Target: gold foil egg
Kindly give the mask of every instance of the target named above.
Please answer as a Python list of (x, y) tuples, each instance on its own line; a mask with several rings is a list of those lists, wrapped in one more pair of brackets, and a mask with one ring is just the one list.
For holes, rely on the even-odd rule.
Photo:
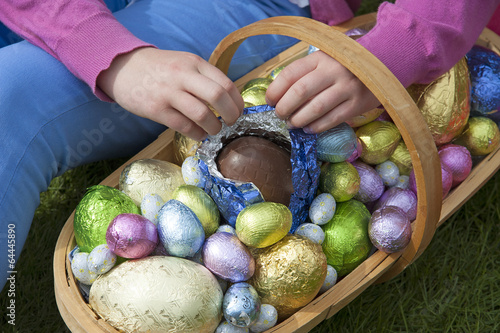
[(321, 171), (319, 181), (319, 187), (322, 192), (331, 194), (334, 198), (336, 202), (341, 202), (349, 200), (355, 196), (359, 191), (361, 179), (355, 167), (351, 163), (344, 161), (344, 162), (324, 164), (321, 168)]
[(362, 146), (361, 160), (368, 164), (374, 165), (379, 164), (389, 159), (395, 150), (401, 138), (401, 135), (398, 128), (392, 122), (384, 121), (373, 121), (356, 129), (356, 136), (360, 139)]
[(286, 66), (280, 66), (272, 70), (270, 74), (269, 73), (268, 78), (271, 78), (272, 80), (276, 79), (276, 78), (281, 72), (285, 67)]
[(138, 206), (146, 194), (153, 193), (157, 194), (166, 202), (171, 199), (171, 196), (174, 190), (184, 183), (180, 166), (169, 162), (155, 159), (140, 159), (132, 162), (125, 167), (122, 172), (119, 179), (119, 189), (129, 196)]
[(248, 246), (259, 248), (267, 247), (281, 240), (289, 231), (292, 225), (292, 212), (284, 205), (279, 203), (269, 202), (262, 202), (244, 208), (237, 216), (235, 227), (237, 235), (241, 242)]
[(255, 259), (255, 272), (252, 278), (248, 281), (257, 291), (261, 298), (261, 303), (273, 305), (277, 309), (280, 321), (287, 318), (314, 299), (321, 287), (325, 279), (327, 271), (326, 257), (320, 245), (313, 242), (306, 237), (288, 234), (280, 241), (268, 247), (260, 249), (251, 249)]
[(322, 245), (328, 264), (335, 268), (339, 276), (345, 276), (353, 270), (367, 258), (372, 246), (368, 233), (368, 224), (371, 217), (370, 213), (363, 203), (354, 199), (343, 203), (339, 203), (334, 217), (323, 227), (325, 234), (325, 239)]
[(196, 151), (202, 142), (197, 141), (178, 132), (175, 131), (173, 145), (174, 143), (174, 160), (177, 165), (181, 165), (187, 157), (191, 156), (195, 156)]
[(470, 82), (469, 73), (466, 60), (463, 57), (455, 66), (446, 73), (427, 85), (415, 84), (409, 87), (407, 91), (414, 100), (421, 112), (437, 145), (441, 145), (450, 142), (461, 133), (467, 123), (470, 111)]
[(385, 110), (382, 108), (375, 108), (358, 116), (354, 117), (347, 121), (345, 122), (349, 125), (354, 128), (362, 126), (372, 121), (373, 121), (381, 115)]
[(269, 78), (255, 78), (250, 80), (244, 85), (244, 86), (241, 91), (243, 92), (248, 89), (254, 88), (255, 87), (259, 87), (263, 88), (267, 90), (268, 86), (273, 82), (273, 79)]
[(164, 256), (155, 256), (125, 262), (97, 279), (90, 290), (89, 303), (94, 311), (102, 318), (121, 332), (143, 332), (210, 333), (214, 332), (222, 316), (222, 307), (223, 293), (217, 280), (210, 271), (203, 266), (187, 259)]
[(406, 146), (405, 141), (401, 140), (393, 153), (389, 158), (389, 161), (393, 162), (398, 166), (400, 175), (405, 175), (409, 176), (410, 173), (413, 168), (410, 154)]
[(454, 142), (455, 143), (466, 147), (472, 155), (477, 156), (489, 154), (497, 147), (500, 141), (500, 132), (496, 123), (488, 117), (470, 117), (467, 125), (463, 132)]
[(256, 86), (245, 90), (241, 92), (241, 95), (245, 104), (250, 104), (254, 106), (267, 104), (266, 103), (265, 97), (267, 89), (268, 88), (265, 88), (260, 86)]
[(193, 185), (181, 185), (172, 193), (172, 198), (181, 202), (191, 209), (199, 219), (205, 232), (205, 236), (208, 237), (214, 233), (215, 233), (219, 226), (220, 218), (220, 213), (215, 203), (209, 195), (205, 191), (198, 187)]

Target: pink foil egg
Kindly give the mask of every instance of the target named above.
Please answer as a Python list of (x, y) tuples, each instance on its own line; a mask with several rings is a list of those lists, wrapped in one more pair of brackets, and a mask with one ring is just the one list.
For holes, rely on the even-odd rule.
[(374, 206), (374, 210), (377, 210), (383, 207), (388, 206), (395, 206), (399, 208), (407, 214), (410, 221), (415, 220), (417, 212), (417, 199), (416, 195), (413, 191), (400, 188), (396, 187), (392, 187), (385, 191)]
[(372, 202), (378, 199), (384, 193), (385, 187), (382, 179), (375, 169), (371, 166), (363, 162), (359, 161), (355, 161), (351, 164), (356, 168), (360, 177), (360, 187), (358, 193), (354, 197), (355, 199), (360, 201), (364, 203)]
[(156, 247), (158, 243), (158, 235), (156, 226), (146, 218), (138, 214), (126, 213), (115, 217), (108, 227), (106, 234), (106, 241), (110, 249), (117, 255), (126, 258), (136, 259), (144, 257), (150, 254)]
[(472, 167), (472, 159), (470, 153), (466, 147), (454, 144), (447, 144), (438, 148), (438, 152), (441, 163), (448, 168), (452, 175), (452, 188), (456, 186), (462, 182), (470, 174)]
[[(452, 174), (449, 169), (445, 165), (441, 164), (442, 187), (442, 195), (443, 199), (446, 197), (451, 189), (452, 185), (452, 181), (453, 179)], [(409, 186), (410, 190), (416, 194), (417, 194), (417, 189), (414, 171), (412, 170), (410, 174), (409, 182)]]
[(380, 250), (387, 253), (392, 253), (401, 251), (408, 245), (411, 239), (411, 223), (404, 211), (397, 207), (391, 206), (385, 206), (373, 212), (373, 213), (368, 225), (368, 234), (373, 245)]

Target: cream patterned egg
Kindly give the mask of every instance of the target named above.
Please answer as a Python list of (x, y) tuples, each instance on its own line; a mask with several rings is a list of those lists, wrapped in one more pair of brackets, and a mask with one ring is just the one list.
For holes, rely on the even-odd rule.
[(399, 170), (397, 166), (394, 162), (388, 160), (380, 164), (376, 165), (375, 169), (381, 178), (384, 184), (385, 185), (391, 187), (396, 185), (398, 181), (400, 174)]
[(278, 313), (275, 307), (269, 304), (262, 304), (259, 316), (256, 322), (253, 323), (250, 327), (250, 332), (254, 333), (258, 333), (263, 332), (269, 329), (274, 326), (277, 322), (278, 318)]
[(319, 292), (320, 294), (325, 292), (335, 285), (338, 277), (337, 272), (333, 266), (329, 265), (327, 265), (327, 274), (324, 282)]

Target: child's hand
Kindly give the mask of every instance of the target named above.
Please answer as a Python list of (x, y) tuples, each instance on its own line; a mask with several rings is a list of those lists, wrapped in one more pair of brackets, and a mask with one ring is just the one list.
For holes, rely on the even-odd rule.
[(207, 105), (212, 106), (221, 116), (227, 124), (232, 125), (241, 114), (244, 104), (241, 95), (231, 80), (218, 69), (196, 55), (184, 52), (159, 50), (154, 48), (140, 48), (129, 53), (116, 57), (109, 68), (100, 74), (97, 82), (99, 87), (111, 98), (124, 108), (137, 115), (156, 121), (196, 140), (201, 140), (205, 138), (207, 133), (213, 135), (219, 132), (221, 128), (221, 123)]
[(319, 133), (334, 127), (343, 122), (377, 107), (380, 103), (365, 85), (348, 70), (335, 60), (321, 51), (317, 51), (286, 66), (268, 88), (266, 95), (267, 103), (275, 107), (277, 116), (282, 119), (286, 119), (289, 127), (302, 128), (309, 133)]

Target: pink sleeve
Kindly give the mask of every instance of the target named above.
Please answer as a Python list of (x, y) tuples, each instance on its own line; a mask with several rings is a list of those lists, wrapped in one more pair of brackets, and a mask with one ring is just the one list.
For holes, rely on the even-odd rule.
[(53, 0), (44, 2), (35, 0), (21, 1), (0, 0), (0, 20), (13, 31), (35, 45), (40, 47), (60, 61), (76, 76), (89, 85), (94, 93), (102, 100), (111, 101), (96, 85), (97, 76), (110, 66), (111, 62), (117, 55), (129, 52), (137, 48), (151, 45), (138, 39), (116, 20), (110, 11), (101, 0), (82, 1), (62, 0)]

